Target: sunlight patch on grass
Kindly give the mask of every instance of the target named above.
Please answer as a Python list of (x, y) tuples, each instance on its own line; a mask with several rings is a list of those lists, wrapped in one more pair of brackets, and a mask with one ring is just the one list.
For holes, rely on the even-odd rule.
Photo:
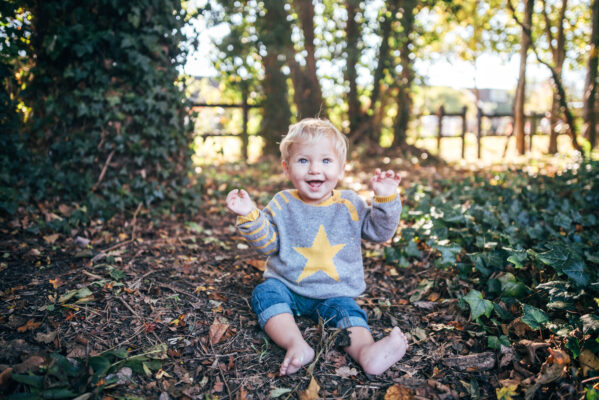
[[(194, 154), (192, 157), (193, 164), (197, 166), (219, 164), (240, 161), (242, 158), (242, 140), (238, 137), (211, 137), (203, 138), (197, 135), (194, 141)], [(263, 145), (263, 138), (256, 136), (250, 136), (248, 148), (248, 160), (251, 164), (255, 162), (261, 157), (261, 149)]]
[[(475, 135), (471, 133), (466, 135), (465, 158), (461, 160), (461, 141), (460, 137), (442, 138), (440, 155), (437, 151), (437, 139), (433, 137), (412, 139), (411, 143), (418, 147), (425, 149), (452, 164), (463, 166), (469, 165), (479, 168), (501, 165), (528, 165), (538, 163), (552, 163), (563, 168), (572, 163), (579, 161), (577, 153), (572, 146), (570, 138), (565, 135), (558, 136), (558, 152), (555, 156), (546, 154), (550, 137), (538, 135), (533, 137), (532, 151), (527, 149), (527, 153), (522, 156), (517, 153), (515, 138), (498, 137), (492, 136), (482, 138), (481, 145), (481, 157), (477, 160), (477, 144)], [(528, 136), (526, 144), (528, 148)]]

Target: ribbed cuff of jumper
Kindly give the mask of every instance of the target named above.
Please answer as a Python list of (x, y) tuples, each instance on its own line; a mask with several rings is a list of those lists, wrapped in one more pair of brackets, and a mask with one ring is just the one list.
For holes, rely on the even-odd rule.
[(397, 198), (398, 194), (396, 193), (392, 194), (394, 195), (386, 196), (374, 196), (374, 201), (377, 203), (387, 203), (393, 201)]
[(237, 219), (236, 224), (237, 226), (247, 222), (252, 222), (259, 218), (259, 212), (257, 208), (254, 208), (250, 213), (244, 216), (238, 216)]

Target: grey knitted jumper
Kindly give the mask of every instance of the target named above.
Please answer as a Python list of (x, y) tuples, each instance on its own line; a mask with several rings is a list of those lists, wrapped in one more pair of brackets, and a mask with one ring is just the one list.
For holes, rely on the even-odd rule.
[(306, 204), (300, 199), (297, 190), (286, 190), (276, 194), (263, 211), (256, 209), (246, 216), (238, 217), (237, 226), (242, 235), (258, 250), (269, 256), (264, 277), (278, 279), (294, 292), (309, 298), (320, 299), (335, 297), (357, 297), (364, 291), (365, 286), (361, 248), (361, 238), (376, 242), (385, 242), (393, 236), (397, 228), (401, 211), (401, 203), (398, 194), (386, 197), (374, 197), (372, 208), (352, 190), (335, 190), (330, 198), (317, 205)]

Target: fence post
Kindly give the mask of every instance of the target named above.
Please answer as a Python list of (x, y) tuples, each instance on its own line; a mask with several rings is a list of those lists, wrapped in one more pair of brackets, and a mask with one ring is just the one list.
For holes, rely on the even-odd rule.
[(483, 114), (482, 110), (478, 105), (477, 107), (477, 158), (480, 159), (481, 157), (481, 147), (482, 127), (482, 120)]
[(463, 105), (462, 110), (462, 126), (461, 137), (462, 141), (461, 154), (461, 158), (464, 159), (465, 157), (465, 137), (467, 126), (466, 119), (467, 107)]
[(242, 102), (243, 124), (242, 133), (241, 137), (242, 141), (242, 153), (244, 161), (248, 162), (248, 146), (249, 142), (248, 129), (248, 109), (249, 111), (248, 102), (248, 90), (245, 82), (242, 86)]
[(437, 129), (438, 127), (437, 134), (437, 154), (440, 155), (441, 144), (442, 132), (443, 123), (444, 109), (443, 105), (441, 105), (438, 110), (437, 114), (438, 120), (438, 124)]
[(531, 116), (531, 120), (529, 138), (529, 152), (532, 152), (533, 140), (533, 136), (536, 132), (537, 126), (537, 117), (538, 115), (533, 113)]

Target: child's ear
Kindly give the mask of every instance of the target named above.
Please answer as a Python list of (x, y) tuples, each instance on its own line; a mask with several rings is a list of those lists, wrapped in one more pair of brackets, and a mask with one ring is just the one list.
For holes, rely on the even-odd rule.
[(287, 162), (286, 161), (282, 161), (281, 165), (282, 165), (283, 170), (286, 177), (289, 178), (289, 170), (288, 172), (289, 167)]

